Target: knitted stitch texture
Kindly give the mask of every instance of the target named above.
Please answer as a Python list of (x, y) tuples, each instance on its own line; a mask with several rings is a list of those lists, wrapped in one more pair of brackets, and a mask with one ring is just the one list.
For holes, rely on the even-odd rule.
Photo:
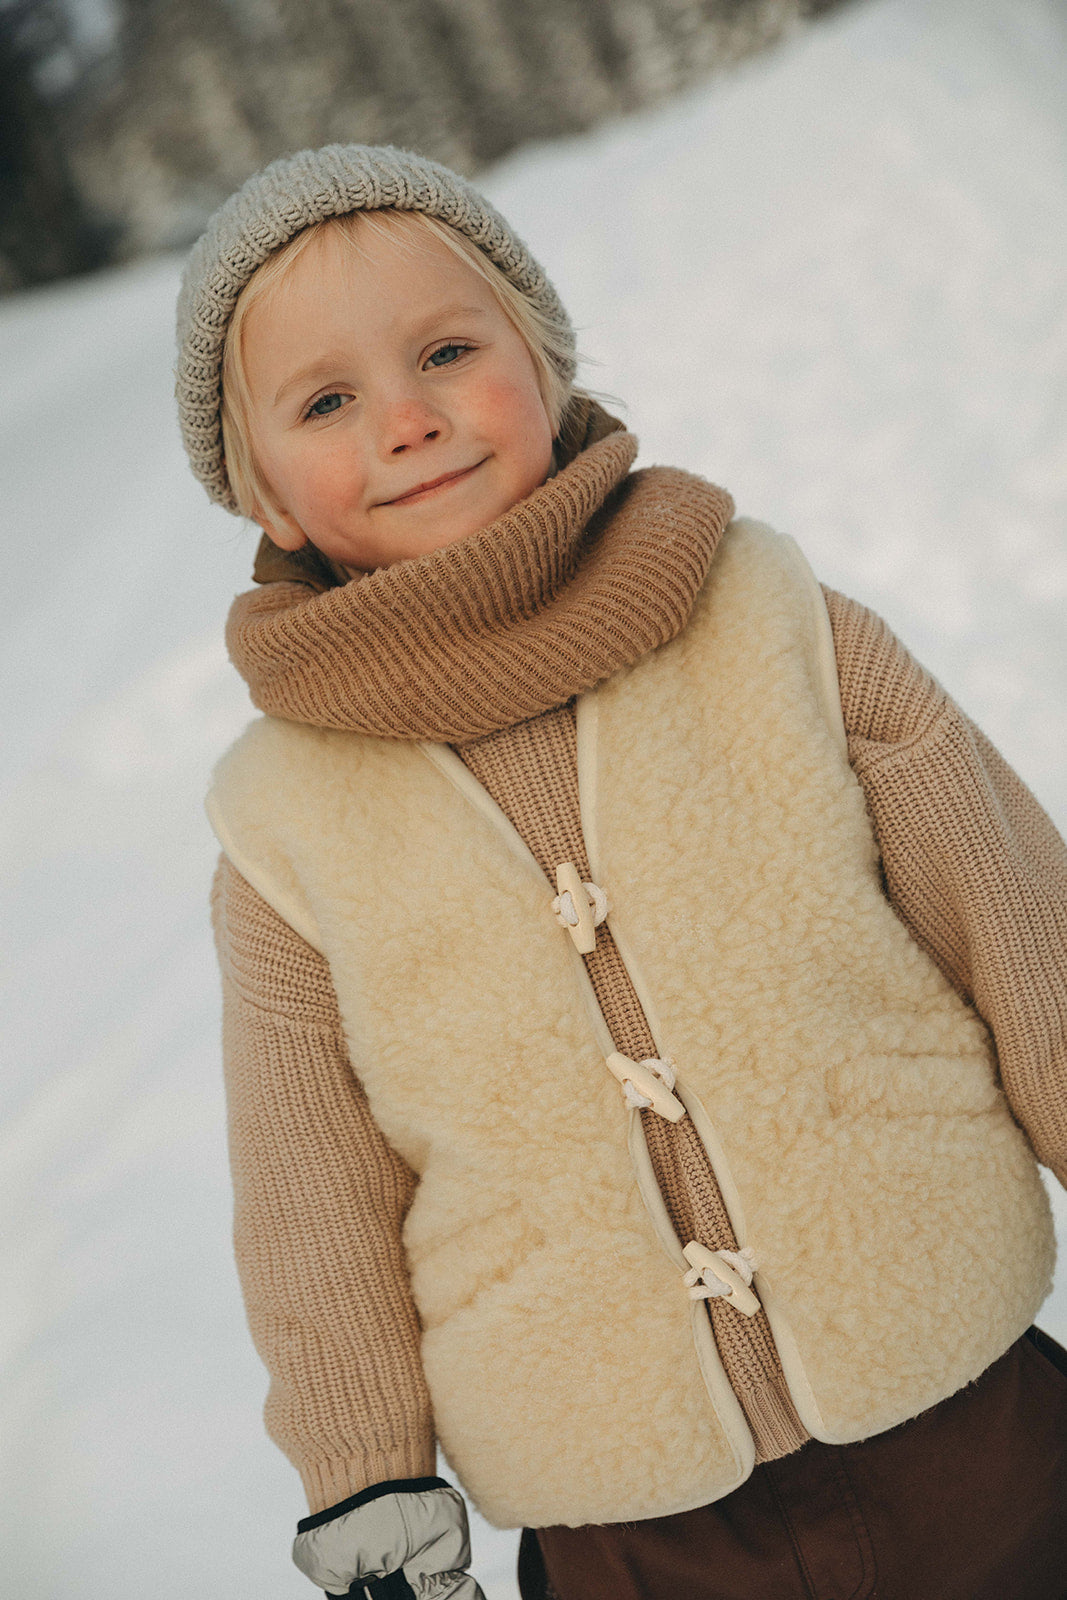
[(230, 654), (261, 710), (291, 720), (389, 737), (462, 743), (559, 705), (675, 636), (683, 628), (734, 505), (728, 494), (689, 473), (661, 467), (630, 473), (638, 442), (625, 430), (609, 433), (490, 526), (450, 546), (372, 572), (360, 580), (313, 595), (303, 583), (274, 583), (236, 598), (226, 632)]
[[(463, 178), (437, 163), (396, 147), (352, 144), (302, 151), (275, 161), (251, 178), (213, 215), (189, 257), (179, 295), (177, 317), (178, 358), (176, 392), (183, 438), (193, 470), (212, 498), (232, 512), (237, 510), (225, 471), (220, 418), (222, 356), (228, 325), (241, 290), (266, 257), (308, 226), (357, 211), (390, 208), (433, 215), (469, 238), (539, 310), (572, 351), (573, 335), (569, 319), (545, 273), (499, 213)], [(570, 383), (575, 369), (573, 355), (559, 362), (561, 374)]]
[(965, 1000), (971, 1001), (994, 1033), (1004, 1091), (1038, 1158), (1067, 1186), (1067, 847), (1041, 806), (991, 743), (899, 642), (885, 623), (862, 606), (826, 589), (844, 705), (851, 765), (863, 788), (882, 855), (887, 894), (911, 933)]
[(267, 1431), (299, 1468), (312, 1510), (332, 1505), (373, 1482), (432, 1475), (435, 1459), (430, 1399), (418, 1356), (419, 1330), (401, 1240), (401, 1227), (416, 1187), (415, 1175), (384, 1141), (349, 1062), (330, 972), (322, 958), (296, 936), (224, 859), (215, 880), (213, 910), (221, 965), (230, 1157), (234, 1178), (234, 1241), (250, 1332), (272, 1380), (264, 1413)]

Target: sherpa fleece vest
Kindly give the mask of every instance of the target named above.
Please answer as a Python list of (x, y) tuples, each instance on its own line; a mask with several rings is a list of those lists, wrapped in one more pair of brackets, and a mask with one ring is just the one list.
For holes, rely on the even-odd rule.
[[(911, 1418), (975, 1378), (1024, 1331), (1049, 1289), (1054, 1235), (1036, 1163), (998, 1088), (989, 1033), (904, 929), (885, 898), (864, 798), (847, 760), (829, 624), (819, 590), (795, 545), (755, 523), (730, 528), (687, 626), (673, 641), (607, 680), (578, 703), (581, 815), (594, 879), (608, 893), (612, 931), (713, 1166), (740, 1245), (754, 1248), (756, 1279), (796, 1407), (811, 1435), (829, 1442), (855, 1441)], [(677, 1513), (727, 1495), (753, 1468), (753, 1442), (716, 1352), (704, 1304), (687, 1296), (684, 1261), (655, 1183), (640, 1122), (603, 1062), (613, 1046), (580, 957), (550, 910), (553, 891), (511, 824), (452, 751), (266, 719), (255, 722), (221, 764), (209, 806), (223, 849), (263, 897), (329, 961), (353, 1062), (383, 1133), (421, 1178), (404, 1230), (439, 1440), (475, 1504), (497, 1526), (614, 1522)]]

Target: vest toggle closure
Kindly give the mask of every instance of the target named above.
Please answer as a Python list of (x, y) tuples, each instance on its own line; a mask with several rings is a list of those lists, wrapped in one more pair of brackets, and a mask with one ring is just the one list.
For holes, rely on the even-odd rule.
[(552, 902), (552, 909), (560, 926), (566, 928), (579, 953), (583, 955), (592, 953), (596, 947), (595, 929), (606, 919), (609, 909), (607, 897), (603, 890), (591, 882), (583, 882), (574, 863), (566, 862), (556, 866), (557, 895)]
[(672, 1092), (677, 1078), (673, 1058), (646, 1058), (640, 1061), (635, 1061), (619, 1052), (612, 1052), (606, 1059), (607, 1067), (622, 1086), (626, 1104), (637, 1110), (651, 1109), (672, 1123), (677, 1123), (686, 1116), (685, 1106)]
[(723, 1298), (746, 1317), (754, 1315), (760, 1308), (760, 1302), (750, 1287), (756, 1265), (755, 1255), (750, 1246), (736, 1252), (724, 1248), (713, 1252), (697, 1241), (690, 1241), (682, 1251), (691, 1268), (682, 1277), (691, 1299)]

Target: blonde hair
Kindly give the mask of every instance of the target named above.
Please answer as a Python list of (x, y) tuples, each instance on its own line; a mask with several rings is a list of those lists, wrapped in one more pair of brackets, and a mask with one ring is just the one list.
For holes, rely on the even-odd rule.
[(278, 513), (255, 460), (250, 437), (251, 400), (243, 357), (243, 329), (251, 308), (284, 281), (299, 257), (324, 230), (333, 230), (359, 252), (358, 234), (368, 229), (393, 237), (406, 235), (413, 245), (419, 232), (438, 238), (483, 279), (527, 348), (533, 362), (539, 389), (554, 435), (558, 432), (565, 406), (576, 389), (562, 373), (574, 354), (561, 333), (547, 318), (472, 241), (440, 219), (421, 212), (384, 209), (348, 213), (305, 228), (265, 260), (248, 280), (237, 300), (227, 329), (221, 368), (221, 423), (226, 473), (239, 513), (252, 519)]

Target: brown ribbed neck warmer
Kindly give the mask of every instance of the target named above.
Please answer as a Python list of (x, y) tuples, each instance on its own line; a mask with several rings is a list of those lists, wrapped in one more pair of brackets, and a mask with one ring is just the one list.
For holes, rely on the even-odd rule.
[(558, 474), (488, 527), (452, 545), (324, 590), (324, 575), (295, 576), (282, 560), (273, 564), (279, 580), (236, 598), (226, 631), (230, 653), (260, 710), (292, 720), (389, 737), (463, 743), (556, 707), (676, 635), (684, 626), (734, 504), (726, 492), (682, 471), (658, 467), (630, 473), (638, 442), (597, 408), (589, 410), (584, 432), (595, 437)]

